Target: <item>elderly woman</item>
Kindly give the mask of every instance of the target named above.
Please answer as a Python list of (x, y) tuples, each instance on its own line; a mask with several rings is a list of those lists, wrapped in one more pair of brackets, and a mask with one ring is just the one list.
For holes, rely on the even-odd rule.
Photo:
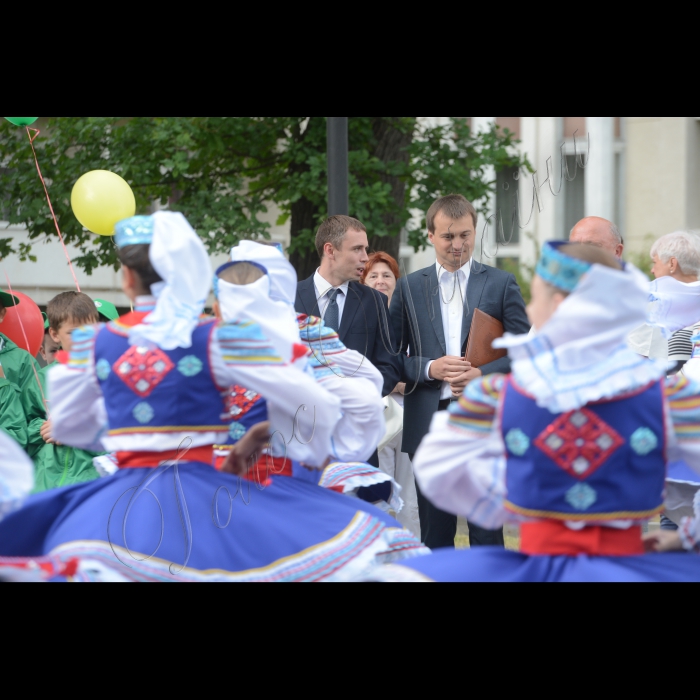
[[(416, 489), (412, 465), (408, 455), (402, 452), (403, 432), (403, 409), (405, 384), (399, 384), (389, 398), (385, 398), (385, 417), (388, 431), (379, 446), (379, 462), (381, 470), (392, 477), (402, 488), (401, 496), (404, 502), (404, 507), (401, 513), (397, 514), (397, 518), (402, 525), (420, 538), (421, 532)], [(371, 255), (364, 272), (362, 283), (387, 295), (390, 305), (400, 276), (397, 260), (382, 251)]]
[(690, 358), (692, 353), (693, 328), (700, 320), (700, 236), (691, 232), (676, 232), (663, 237), (654, 244), (651, 251), (651, 257), (653, 261), (652, 272), (657, 280), (651, 284), (648, 324), (634, 331), (629, 338), (630, 346), (639, 354), (652, 359), (661, 359), (669, 361), (669, 374), (677, 374)]

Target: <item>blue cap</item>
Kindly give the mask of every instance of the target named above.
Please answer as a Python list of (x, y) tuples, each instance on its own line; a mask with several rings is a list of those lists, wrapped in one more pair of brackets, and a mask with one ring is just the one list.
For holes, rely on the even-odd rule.
[(559, 250), (570, 243), (563, 241), (545, 242), (540, 260), (537, 266), (536, 273), (546, 282), (558, 289), (568, 293), (573, 292), (584, 275), (592, 268), (592, 264), (568, 256)]
[(132, 245), (150, 245), (153, 239), (154, 227), (153, 216), (135, 216), (117, 223), (115, 229), (115, 242), (117, 247), (121, 248)]

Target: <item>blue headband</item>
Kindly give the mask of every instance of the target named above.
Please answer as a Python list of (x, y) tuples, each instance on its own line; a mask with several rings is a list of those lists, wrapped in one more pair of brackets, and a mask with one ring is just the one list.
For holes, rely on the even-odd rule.
[(133, 245), (150, 245), (153, 239), (154, 227), (153, 218), (150, 216), (136, 216), (131, 218), (124, 220), (116, 224), (115, 242), (118, 248)]
[(558, 289), (569, 293), (573, 292), (584, 275), (592, 268), (592, 264), (572, 258), (561, 252), (560, 248), (569, 244), (563, 241), (545, 243), (540, 260), (537, 266), (536, 273), (546, 282)]
[(219, 300), (219, 283), (221, 274), (228, 269), (243, 262), (247, 262), (261, 270), (266, 275), (268, 275), (268, 270), (263, 265), (250, 261), (233, 261), (224, 264), (217, 269), (213, 281), (213, 290), (215, 298)]

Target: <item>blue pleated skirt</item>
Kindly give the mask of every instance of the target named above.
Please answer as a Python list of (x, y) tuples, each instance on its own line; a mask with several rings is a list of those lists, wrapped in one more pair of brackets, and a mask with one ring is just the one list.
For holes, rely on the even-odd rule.
[(443, 550), (403, 565), (421, 577), (437, 582), (470, 583), (600, 583), (604, 582), (627, 583), (660, 582), (700, 582), (700, 557), (690, 554), (677, 553), (615, 558), (580, 556), (529, 556), (496, 548), (481, 548), (467, 551)]
[(130, 580), (315, 581), (353, 580), (381, 561), (394, 561), (427, 553), (420, 543), (388, 515), (368, 504), (289, 477), (273, 477), (267, 488), (217, 471), (200, 463), (183, 463), (152, 469), (124, 469), (112, 477), (31, 497), (22, 508), (0, 521), (0, 557), (37, 557), (54, 555), (66, 560), (77, 558), (117, 570)]

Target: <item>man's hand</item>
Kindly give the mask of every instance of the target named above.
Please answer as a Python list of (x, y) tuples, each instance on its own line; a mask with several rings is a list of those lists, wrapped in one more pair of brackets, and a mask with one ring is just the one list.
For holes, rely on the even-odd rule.
[(644, 544), (647, 553), (665, 553), (679, 551), (683, 551), (683, 547), (680, 536), (677, 532), (665, 531), (660, 530), (656, 532), (651, 533), (644, 538)]
[(42, 426), (40, 430), (40, 434), (45, 443), (50, 444), (59, 444), (54, 440), (52, 439), (51, 434), (52, 428), (51, 421), (46, 421)]
[(0, 379), (6, 379), (5, 374), (1, 364), (0, 365)]
[(481, 369), (473, 368), (466, 372), (461, 374), (448, 377), (447, 381), (450, 383), (452, 389), (453, 397), (458, 398), (461, 396), (466, 386), (473, 381), (483, 376)]
[(471, 370), (471, 363), (467, 362), (462, 358), (450, 356), (447, 356), (433, 362), (430, 367), (429, 376), (434, 380), (443, 382), (448, 381), (450, 377), (461, 375)]
[(398, 383), (393, 393), (397, 393), (403, 396), (405, 396), (407, 387), (406, 383)]
[[(257, 454), (267, 447), (271, 439), (269, 422), (262, 422), (252, 427), (240, 441), (233, 447), (222, 468), (223, 472), (239, 476), (244, 476), (247, 474), (249, 467), (257, 461)], [(251, 461), (254, 456), (255, 460)]]

